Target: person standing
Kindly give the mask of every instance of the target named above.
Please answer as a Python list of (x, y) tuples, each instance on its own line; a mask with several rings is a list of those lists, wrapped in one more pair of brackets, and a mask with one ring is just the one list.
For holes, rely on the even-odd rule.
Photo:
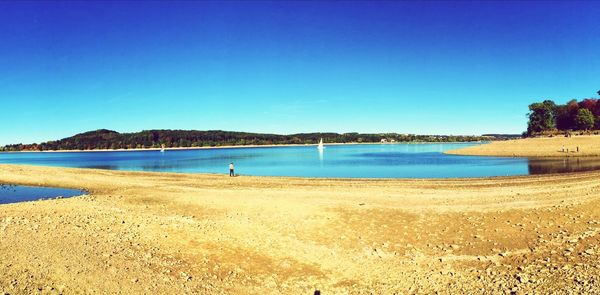
[(229, 165), (229, 176), (231, 177), (235, 176), (234, 171), (234, 165), (232, 161)]

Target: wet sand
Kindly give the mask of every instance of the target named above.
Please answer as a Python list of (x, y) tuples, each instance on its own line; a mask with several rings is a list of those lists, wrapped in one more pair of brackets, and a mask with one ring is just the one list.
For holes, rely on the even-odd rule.
[(517, 157), (586, 157), (593, 156), (600, 157), (600, 136), (596, 135), (590, 135), (588, 136), (577, 136), (569, 137), (559, 136), (555, 137), (533, 138), (520, 139), (503, 141), (496, 141), (486, 144), (468, 147), (445, 152), (446, 154), (465, 155), (488, 156)]
[(0, 182), (87, 189), (89, 196), (64, 199), (0, 205), (0, 294), (62, 293), (185, 294), (313, 294), (317, 289), (323, 294), (451, 293), (455, 294), (500, 293), (593, 293), (599, 291), (600, 172), (481, 179), (409, 180), (359, 180), (262, 177), (230, 177), (223, 175), (205, 175), (116, 171), (8, 165), (0, 165)]

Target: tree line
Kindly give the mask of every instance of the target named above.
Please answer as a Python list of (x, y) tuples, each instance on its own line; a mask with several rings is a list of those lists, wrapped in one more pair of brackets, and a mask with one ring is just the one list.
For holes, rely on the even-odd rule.
[[(551, 100), (545, 100), (542, 102), (537, 102), (529, 105), (528, 122), (527, 135), (531, 136), (547, 132), (560, 131), (589, 130), (600, 130), (600, 100), (595, 98), (587, 98), (580, 101), (574, 99), (562, 105), (558, 104)], [(600, 96), (600, 90), (596, 93)]]
[(350, 133), (303, 133), (288, 135), (266, 134), (224, 131), (218, 130), (205, 131), (189, 130), (149, 130), (133, 133), (120, 133), (110, 130), (103, 129), (79, 134), (59, 140), (30, 144), (14, 144), (3, 146), (0, 150), (5, 151), (37, 151), (60, 150), (83, 150), (151, 148), (194, 147), (205, 147), (228, 146), (287, 144), (317, 144), (322, 137), (325, 143), (374, 143), (384, 141), (389, 142), (458, 142), (481, 141), (499, 139), (507, 139), (511, 135), (481, 136), (424, 135), (388, 133), (374, 134)]

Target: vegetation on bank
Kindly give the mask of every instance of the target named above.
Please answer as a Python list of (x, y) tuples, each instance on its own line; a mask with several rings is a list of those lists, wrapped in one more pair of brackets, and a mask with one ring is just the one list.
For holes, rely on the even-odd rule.
[(226, 146), (257, 145), (288, 144), (317, 144), (321, 137), (325, 143), (373, 143), (385, 141), (390, 142), (459, 142), (507, 139), (514, 136), (510, 135), (480, 136), (417, 135), (391, 133), (373, 134), (349, 133), (305, 133), (286, 135), (251, 133), (214, 130), (210, 131), (182, 130), (150, 130), (133, 133), (120, 133), (110, 130), (102, 129), (83, 133), (56, 141), (51, 141), (38, 144), (18, 144), (6, 145), (0, 149), (4, 151), (36, 151), (59, 150), (85, 150), (110, 149), (159, 148), (163, 146), (168, 148), (173, 147), (203, 147)]
[[(573, 99), (563, 105), (557, 105), (553, 100), (546, 100), (542, 102), (537, 102), (529, 105), (529, 111), (528, 115), (529, 119), (527, 133), (530, 136), (542, 134), (563, 133), (569, 133), (576, 130), (585, 131), (596, 130), (600, 130), (600, 100), (595, 98), (587, 98), (580, 101)], [(600, 97), (600, 90), (598, 94)]]

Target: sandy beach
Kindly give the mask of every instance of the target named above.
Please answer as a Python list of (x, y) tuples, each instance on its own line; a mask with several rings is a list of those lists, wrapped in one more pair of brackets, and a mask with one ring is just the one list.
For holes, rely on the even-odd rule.
[(0, 205), (0, 293), (21, 294), (41, 293), (206, 294), (312, 294), (318, 289), (322, 294), (487, 293), (592, 293), (600, 288), (598, 263), (600, 223), (600, 172), (536, 176), (433, 180), (361, 180), (260, 177), (228, 177), (224, 175), (201, 175), (56, 168), (0, 164), (0, 182), (18, 184), (83, 188), (91, 193), (87, 196), (64, 199)]
[(600, 136), (596, 135), (586, 135), (582, 136), (565, 137), (563, 136), (550, 137), (530, 138), (502, 141), (496, 141), (485, 144), (444, 152), (448, 154), (465, 155), (492, 156), (513, 157), (573, 157), (600, 156)]

